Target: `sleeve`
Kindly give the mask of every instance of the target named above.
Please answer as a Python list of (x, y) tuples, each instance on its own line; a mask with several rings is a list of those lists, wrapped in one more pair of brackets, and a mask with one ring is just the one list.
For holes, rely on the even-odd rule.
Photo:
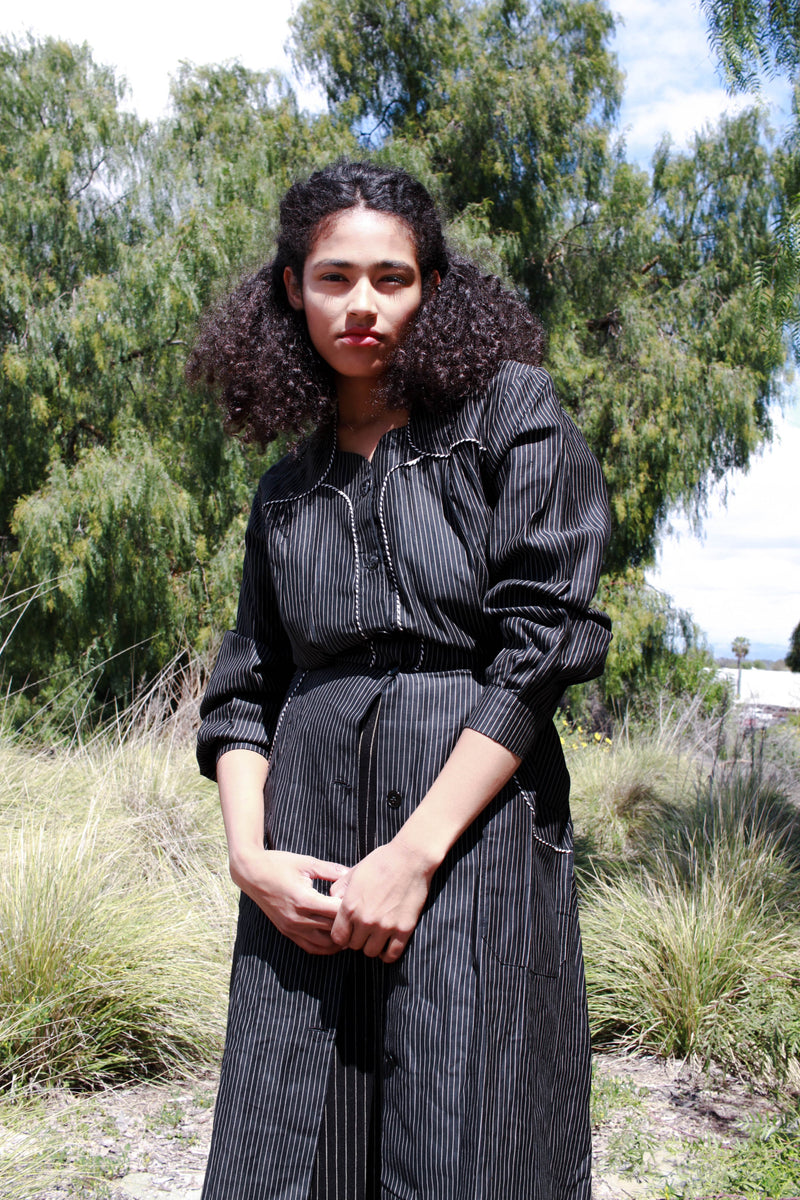
[(264, 518), (259, 492), (254, 501), (246, 533), (243, 575), (235, 630), (226, 633), (200, 707), (201, 722), (197, 742), (197, 757), (201, 773), (211, 779), (216, 779), (216, 763), (221, 754), (229, 750), (243, 748), (267, 755), (280, 711), (294, 670), (290, 644), (281, 623), (271, 578), (265, 536)]
[(486, 612), (497, 631), (497, 652), (487, 668), (485, 693), (465, 723), (525, 758), (541, 721), (549, 719), (565, 687), (601, 674), (611, 636), (609, 618), (591, 606), (609, 533), (609, 510), (601, 469), (579, 432), (558, 404), (549, 375), (538, 369), (510, 363), (495, 383), (488, 411), (487, 495), (494, 509), (488, 544), (489, 583), (484, 600)]

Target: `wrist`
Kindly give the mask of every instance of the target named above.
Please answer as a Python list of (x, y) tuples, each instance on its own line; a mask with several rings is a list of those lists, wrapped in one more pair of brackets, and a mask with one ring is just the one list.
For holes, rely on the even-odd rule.
[(231, 878), (240, 886), (242, 880), (247, 880), (250, 876), (254, 865), (262, 859), (266, 852), (263, 845), (256, 841), (245, 841), (235, 843), (229, 846), (228, 859)]
[(452, 844), (438, 824), (428, 820), (418, 810), (409, 817), (393, 840), (403, 854), (418, 863), (421, 871), (429, 881), (444, 859)]

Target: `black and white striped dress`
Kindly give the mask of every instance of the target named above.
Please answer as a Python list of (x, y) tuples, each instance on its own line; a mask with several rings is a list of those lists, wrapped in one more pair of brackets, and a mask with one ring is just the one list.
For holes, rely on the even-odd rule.
[(486, 734), (524, 758), (516, 775), (459, 840), (436, 874), (427, 905), (402, 959), (389, 966), (348, 951), (329, 957), (310, 956), (283, 937), (247, 897), (242, 897), (232, 976), (228, 1033), (203, 1200), (587, 1200), (590, 1195), (589, 1040), (573, 874), (567, 773), (551, 714), (565, 686), (600, 673), (610, 636), (607, 618), (590, 607), (608, 531), (608, 509), (599, 466), (557, 400), (545, 371), (509, 362), (484, 394), (449, 416), (412, 413), (409, 425), (384, 434), (371, 461), (337, 449), (333, 430), (322, 430), (263, 476), (252, 510), (236, 632), (227, 634), (203, 703), (198, 755), (202, 771), (213, 778), (218, 754), (239, 746), (270, 755), (265, 801), (266, 845), (350, 864), (394, 835), (436, 776), (465, 725)]

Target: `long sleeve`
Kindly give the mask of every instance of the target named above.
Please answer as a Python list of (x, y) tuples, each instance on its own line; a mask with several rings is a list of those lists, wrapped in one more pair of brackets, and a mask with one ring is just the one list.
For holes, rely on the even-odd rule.
[(264, 533), (264, 516), (259, 491), (254, 501), (246, 534), (244, 567), (235, 631), (226, 632), (200, 708), (202, 722), (198, 733), (197, 756), (201, 773), (215, 779), (217, 757), (226, 750), (244, 748), (268, 755), (279, 712), (294, 670), (290, 646), (280, 621), (271, 580)]
[(509, 363), (494, 382), (487, 419), (487, 491), (494, 508), (488, 547), (489, 585), (485, 595), (485, 610), (497, 629), (498, 652), (487, 669), (485, 693), (466, 723), (523, 757), (531, 747), (538, 723), (548, 718), (565, 687), (600, 675), (610, 640), (610, 622), (605, 615), (589, 606), (597, 584), (609, 530), (608, 505), (600, 467), (577, 429), (558, 404), (549, 375), (540, 370)]

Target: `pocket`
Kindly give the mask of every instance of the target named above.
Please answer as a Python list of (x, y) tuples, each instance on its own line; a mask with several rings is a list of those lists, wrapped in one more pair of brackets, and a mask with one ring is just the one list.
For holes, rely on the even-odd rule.
[(562, 844), (555, 845), (545, 838), (537, 827), (534, 794), (521, 789), (513, 780), (494, 802), (497, 807), (484, 829), (480, 897), (480, 916), (482, 936), (489, 950), (501, 964), (546, 976), (557, 976), (564, 953), (566, 925), (572, 878), (572, 849), (568, 826)]

